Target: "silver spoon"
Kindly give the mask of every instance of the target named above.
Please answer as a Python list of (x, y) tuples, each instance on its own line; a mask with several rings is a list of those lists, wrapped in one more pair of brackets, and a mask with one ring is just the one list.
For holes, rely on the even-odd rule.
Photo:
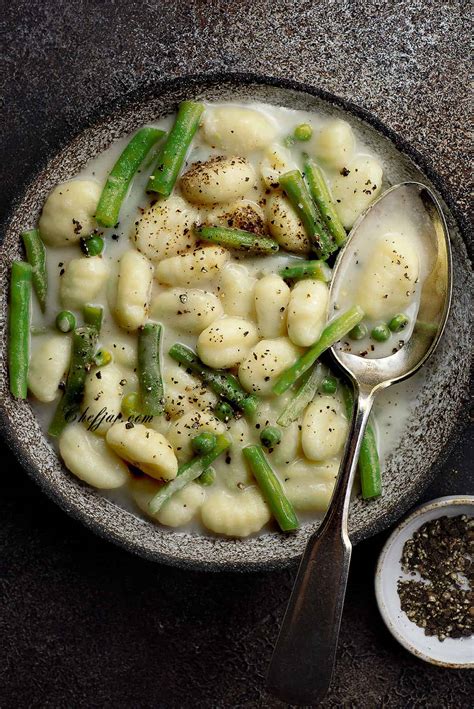
[[(355, 402), (351, 426), (330, 505), (322, 524), (310, 538), (304, 553), (270, 665), (267, 686), (273, 695), (290, 704), (313, 705), (321, 701), (328, 691), (333, 671), (352, 548), (348, 533), (348, 520), (350, 497), (362, 439), (376, 394), (387, 387), (411, 376), (424, 364), (439, 342), (448, 316), (451, 296), (452, 266), (448, 229), (440, 206), (433, 192), (425, 185), (415, 182), (406, 182), (395, 186), (385, 192), (354, 225), (347, 243), (340, 255), (334, 271), (330, 295), (329, 313), (333, 310), (348, 260), (355, 256), (362, 223), (371, 218), (376, 226), (377, 210), (386, 209), (392, 199), (402, 200), (405, 207), (420, 209), (420, 226), (434, 266), (421, 287), (417, 324), (408, 340), (396, 353), (382, 358), (367, 359), (345, 351), (339, 344), (332, 348), (332, 355), (354, 385)], [(422, 322), (422, 315), (429, 309), (430, 323)]]

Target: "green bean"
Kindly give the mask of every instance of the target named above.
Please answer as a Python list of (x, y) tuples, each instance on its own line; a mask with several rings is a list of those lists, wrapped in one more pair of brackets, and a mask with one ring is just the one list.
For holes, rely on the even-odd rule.
[(388, 324), (389, 329), (393, 332), (397, 333), (401, 331), (406, 327), (409, 322), (409, 318), (403, 313), (399, 313), (392, 318)]
[(202, 104), (186, 101), (180, 104), (175, 122), (164, 144), (160, 150), (157, 162), (154, 169), (154, 174), (150, 177), (147, 190), (156, 192), (166, 197), (170, 195), (174, 186), (185, 159), (187, 151), (198, 128), (200, 119), (204, 108)]
[(302, 261), (295, 261), (288, 266), (280, 270), (280, 276), (287, 280), (299, 280), (309, 278), (320, 280), (327, 283), (331, 280), (332, 274), (332, 269), (327, 265), (325, 261), (320, 260)]
[(22, 233), (22, 238), (25, 248), (28, 262), (32, 267), (32, 283), (42, 312), (45, 312), (48, 286), (46, 263), (46, 250), (38, 229), (32, 229)]
[(129, 142), (114, 165), (108, 177), (100, 197), (96, 212), (96, 221), (104, 227), (112, 227), (117, 224), (122, 203), (126, 196), (130, 183), (141, 164), (155, 143), (164, 135), (164, 131), (151, 127), (144, 127), (137, 132)]
[(364, 339), (368, 334), (368, 329), (364, 323), (358, 323), (348, 334), (350, 339), (358, 341)]
[(279, 376), (273, 387), (273, 392), (278, 395), (283, 393), (299, 379), (314, 363), (320, 356), (325, 351), (331, 347), (343, 337), (357, 324), (363, 319), (364, 313), (360, 307), (356, 305), (330, 322), (323, 331), (318, 341), (313, 344), (296, 362)]
[(277, 419), (277, 423), (282, 426), (287, 427), (300, 416), (308, 405), (314, 398), (321, 382), (324, 376), (324, 369), (322, 365), (318, 363), (312, 369), (308, 369), (301, 379), (301, 383), (295, 394)]
[(207, 487), (212, 485), (215, 481), (216, 477), (216, 470), (212, 467), (210, 467), (205, 470), (202, 473), (197, 479), (196, 481), (203, 486)]
[(273, 426), (267, 426), (261, 431), (260, 436), (260, 440), (263, 446), (269, 449), (275, 446), (280, 443), (281, 439), (281, 431), (277, 428)]
[(91, 257), (96, 256), (101, 254), (104, 248), (104, 239), (99, 235), (95, 234), (87, 237), (81, 237), (80, 242), (80, 247), (83, 252), (87, 257)]
[(310, 140), (312, 136), (313, 132), (311, 125), (307, 124), (300, 124), (295, 128), (294, 132), (294, 136), (297, 141), (305, 142)]
[(102, 306), (97, 306), (90, 304), (86, 304), (83, 309), (83, 317), (85, 325), (95, 328), (98, 334), (100, 334), (102, 324), (103, 314), (103, 310)]
[(385, 342), (390, 338), (391, 334), (390, 330), (385, 323), (380, 323), (374, 327), (371, 331), (371, 338), (378, 342)]
[(229, 448), (230, 442), (224, 435), (218, 435), (216, 445), (211, 452), (203, 456), (196, 457), (189, 462), (179, 467), (176, 478), (164, 484), (149, 503), (149, 509), (151, 514), (156, 514), (161, 508), (164, 503), (169, 500), (171, 496), (183, 488), (192, 481), (199, 477), (203, 472), (209, 468), (216, 458)]
[(282, 531), (292, 531), (297, 529), (299, 525), (293, 506), (286, 496), (280, 482), (267, 461), (263, 451), (261, 447), (257, 445), (253, 445), (243, 448), (243, 454), (249, 465), (261, 491), (269, 506)]
[(301, 174), (298, 170), (293, 170), (283, 174), (279, 178), (279, 182), (296, 211), (304, 226), (317, 257), (325, 261), (337, 247), (326, 227), (318, 210), (311, 197)]
[(112, 356), (110, 352), (104, 348), (100, 348), (95, 354), (93, 359), (94, 363), (97, 367), (102, 367), (112, 362)]
[(347, 236), (346, 231), (338, 215), (322, 172), (316, 163), (306, 156), (304, 167), (305, 175), (308, 183), (310, 195), (319, 209), (325, 224), (336, 242), (337, 246), (341, 247), (345, 243)]
[(82, 402), (86, 377), (92, 363), (96, 346), (98, 335), (96, 328), (86, 326), (77, 329), (73, 332), (71, 361), (64, 393), (58, 404), (48, 431), (49, 435), (53, 437), (59, 436), (67, 424), (74, 421)]
[(215, 433), (205, 431), (198, 434), (192, 439), (191, 444), (193, 451), (198, 455), (204, 455), (211, 452), (214, 448), (217, 442), (217, 437)]
[(143, 414), (152, 416), (162, 414), (164, 407), (164, 391), (161, 373), (160, 354), (160, 346), (162, 330), (162, 326), (157, 323), (148, 323), (139, 331), (138, 338), (138, 376)]
[(55, 322), (57, 329), (61, 332), (66, 333), (70, 332), (75, 329), (76, 325), (76, 319), (74, 315), (71, 311), (65, 310), (64, 311), (60, 311), (56, 317)]
[(279, 250), (278, 243), (271, 238), (257, 235), (253, 233), (238, 229), (216, 226), (201, 226), (194, 229), (196, 235), (199, 239), (221, 245), (227, 248), (250, 252), (251, 253), (273, 253)]
[[(374, 430), (370, 420), (369, 421), (365, 431), (361, 446), (358, 463), (361, 485), (361, 491), (363, 499), (370, 499), (380, 496), (382, 491), (381, 469)], [(346, 408), (347, 415), (350, 420), (352, 416), (354, 400), (352, 389), (346, 385), (343, 388), (343, 396)]]
[(173, 359), (184, 366), (193, 373), (200, 377), (204, 384), (220, 397), (225, 399), (244, 412), (246, 415), (251, 416), (255, 413), (258, 404), (258, 400), (256, 396), (247, 394), (236, 377), (231, 374), (214, 370), (204, 365), (196, 354), (191, 350), (185, 346), (180, 344), (175, 344), (170, 349), (169, 354)]
[(232, 408), (228, 402), (224, 401), (219, 401), (214, 408), (214, 413), (216, 417), (225, 423), (228, 423), (233, 417), (234, 412)]
[(10, 392), (15, 398), (23, 399), (27, 398), (27, 386), (29, 362), (32, 282), (33, 268), (29, 263), (18, 261), (12, 262), (10, 293), (9, 319), (8, 363)]

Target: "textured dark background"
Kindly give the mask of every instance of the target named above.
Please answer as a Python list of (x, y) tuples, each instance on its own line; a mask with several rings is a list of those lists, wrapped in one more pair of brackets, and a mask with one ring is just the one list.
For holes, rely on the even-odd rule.
[[(141, 83), (186, 73), (222, 70), (249, 71), (305, 80), (361, 105), (404, 136), (429, 159), (449, 185), (456, 203), (467, 213), (470, 171), (467, 159), (468, 3), (442, 0), (323, 2), (316, 0), (291, 3), (279, 0), (134, 2), (122, 0), (15, 0), (1, 3), (0, 24), (2, 30), (0, 196), (2, 208), (7, 206), (35, 163), (55, 147), (83, 114)], [(93, 536), (45, 498), (4, 448), (0, 448), (2, 464), (0, 514), (0, 707), (238, 707), (277, 706), (264, 692), (264, 675), (295, 571), (248, 575), (211, 575), (176, 570), (144, 562)], [(473, 674), (430, 667), (406, 653), (388, 634), (377, 611), (373, 589), (374, 565), (387, 533), (359, 545), (354, 552), (334, 684), (325, 707), (469, 707), (474, 693)], [(466, 429), (437, 480), (425, 494), (424, 500), (444, 494), (474, 492), (471, 475), (473, 455), (472, 429)]]

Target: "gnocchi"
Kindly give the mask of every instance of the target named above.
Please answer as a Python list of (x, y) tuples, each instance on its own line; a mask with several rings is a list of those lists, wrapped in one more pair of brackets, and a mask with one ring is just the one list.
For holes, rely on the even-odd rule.
[(269, 232), (282, 248), (288, 251), (298, 254), (308, 254), (311, 248), (311, 244), (301, 221), (286, 196), (281, 193), (277, 192), (269, 196), (266, 205), (266, 213)]
[(145, 324), (147, 318), (151, 293), (153, 276), (153, 268), (150, 262), (141, 254), (136, 251), (131, 250), (124, 253), (120, 260), (117, 282), (117, 290), (115, 308), (115, 315), (118, 322), (124, 329), (132, 331), (137, 329)]
[(288, 335), (293, 344), (303, 347), (308, 347), (318, 340), (325, 324), (329, 295), (328, 287), (321, 281), (309, 279), (305, 279), (295, 284), (291, 292), (288, 309)]
[(252, 486), (242, 491), (233, 493), (221, 490), (212, 493), (205, 501), (201, 508), (201, 515), (203, 523), (208, 529), (216, 533), (234, 537), (245, 537), (260, 530), (270, 519), (270, 511), (258, 490)]
[(222, 316), (224, 312), (219, 298), (213, 293), (198, 289), (180, 288), (165, 290), (158, 294), (152, 302), (151, 313), (157, 320), (171, 323), (178, 331), (192, 334), (198, 334), (211, 325), (214, 321)]
[(66, 466), (72, 473), (85, 482), (98, 489), (112, 489), (122, 487), (129, 478), (128, 468), (121, 458), (116, 455), (109, 447), (103, 438), (99, 437), (88, 431), (79, 423), (72, 423), (64, 430), (59, 439), (59, 452)]
[(368, 208), (381, 191), (383, 174), (382, 168), (379, 162), (372, 157), (363, 155), (355, 158), (347, 164), (340, 174), (335, 177), (332, 183), (332, 191), (337, 213), (345, 228), (350, 228), (363, 211)]
[(216, 278), (224, 265), (230, 258), (229, 252), (223, 247), (209, 245), (198, 248), (191, 252), (162, 260), (157, 266), (155, 272), (156, 279), (162, 284), (176, 286), (198, 286), (209, 282)]
[(205, 498), (205, 493), (203, 489), (199, 484), (192, 482), (174, 495), (166, 502), (163, 505), (158, 512), (152, 515), (149, 510), (149, 503), (159, 490), (160, 486), (154, 481), (148, 478), (144, 477), (142, 478), (134, 478), (131, 484), (131, 490), (133, 499), (142, 512), (152, 517), (165, 526), (178, 527), (187, 524), (195, 517)]
[(355, 137), (351, 127), (346, 121), (336, 119), (325, 124), (317, 134), (315, 138), (315, 150), (316, 156), (322, 160), (329, 166), (337, 170), (343, 169), (351, 159), (354, 153), (355, 147)]
[(90, 235), (96, 227), (95, 212), (101, 192), (101, 187), (97, 182), (89, 180), (73, 180), (56, 186), (49, 195), (44, 205), (39, 221), (39, 228), (42, 240), (49, 246), (58, 247), (76, 244), (81, 237)]
[(286, 369), (293, 364), (301, 353), (300, 349), (294, 346), (288, 338), (282, 337), (275, 339), (265, 339), (260, 341), (249, 353), (239, 367), (239, 379), (246, 391), (264, 396), (271, 395), (273, 386), (278, 376)]
[(258, 332), (256, 326), (250, 321), (238, 317), (226, 316), (216, 321), (200, 333), (197, 342), (197, 352), (202, 361), (209, 366), (220, 369), (233, 367), (239, 364), (246, 356), (248, 352), (258, 340)]
[(130, 463), (155, 479), (167, 481), (176, 477), (178, 466), (178, 462), (172, 446), (164, 436), (143, 424), (132, 424), (128, 422), (119, 422), (112, 425), (106, 433), (107, 444), (124, 460)]
[(348, 431), (348, 422), (335, 398), (328, 396), (317, 396), (315, 400), (308, 406), (305, 412), (302, 425), (302, 446), (304, 454), (310, 461), (324, 461), (334, 457), (341, 453)]
[(204, 138), (212, 147), (217, 147), (229, 152), (239, 154), (247, 154), (263, 148), (274, 139), (278, 129), (275, 122), (263, 113), (253, 109), (234, 106), (226, 106), (206, 112), (203, 124)]
[(245, 266), (231, 262), (226, 264), (221, 271), (218, 283), (219, 296), (226, 315), (238, 316), (248, 319), (254, 319), (255, 315), (255, 289), (256, 279), (250, 275)]
[(72, 259), (66, 267), (60, 282), (60, 299), (63, 306), (67, 308), (78, 309), (87, 303), (95, 300), (103, 288), (109, 275), (109, 269), (104, 259), (100, 256), (96, 256), (85, 259), (83, 258)]
[(227, 158), (219, 155), (204, 163), (197, 163), (187, 172), (183, 175), (180, 181), (181, 190), (187, 200), (194, 204), (208, 205), (231, 202), (248, 195), (256, 186), (256, 173), (252, 166), (245, 158), (236, 156)]
[(90, 372), (86, 378), (81, 420), (89, 430), (100, 435), (105, 435), (107, 431), (114, 423), (120, 419), (123, 390), (123, 374), (120, 368), (114, 364), (110, 364), (95, 371)]
[(279, 179), (282, 174), (295, 168), (296, 164), (293, 159), (289, 150), (276, 143), (272, 145), (266, 150), (263, 158), (259, 165), (261, 177), (266, 188), (275, 188), (279, 186)]
[(68, 369), (71, 351), (71, 342), (70, 337), (63, 335), (44, 336), (31, 355), (28, 379), (28, 387), (31, 393), (41, 402), (48, 403), (56, 400), (59, 385)]
[(205, 431), (217, 433), (223, 433), (227, 430), (225, 424), (215, 417), (211, 413), (197, 410), (191, 410), (172, 423), (168, 435), (168, 440), (174, 450), (179, 461), (184, 462), (192, 457), (192, 448), (191, 443), (193, 438), (198, 434)]
[(217, 402), (217, 398), (215, 394), (188, 373), (182, 368), (175, 365), (171, 365), (166, 368), (164, 376), (165, 390), (165, 409), (169, 417), (175, 418), (183, 415), (187, 410), (196, 408), (202, 411), (210, 410)]
[(276, 338), (286, 334), (287, 310), (290, 298), (290, 290), (288, 286), (282, 278), (275, 274), (270, 274), (259, 279), (255, 287), (255, 306), (259, 331), (262, 338)]
[(152, 262), (158, 262), (165, 259), (193, 249), (195, 245), (195, 238), (193, 232), (193, 225), (197, 218), (197, 212), (181, 198), (174, 196), (162, 201), (158, 201), (145, 212), (136, 223), (133, 240), (138, 250)]

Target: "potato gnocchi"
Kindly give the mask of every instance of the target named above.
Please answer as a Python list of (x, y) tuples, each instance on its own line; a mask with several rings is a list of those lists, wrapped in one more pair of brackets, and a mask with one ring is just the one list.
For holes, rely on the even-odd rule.
[[(321, 376), (301, 410), (291, 413), (301, 379), (283, 395), (275, 395), (275, 383), (319, 338), (328, 321), (329, 282), (334, 255), (322, 266), (300, 202), (291, 195), (281, 175), (299, 170), (304, 185), (305, 154), (318, 165), (328, 197), (344, 234), (383, 190), (383, 163), (363, 145), (347, 121), (272, 106), (194, 103), (185, 110), (195, 111), (193, 132), (183, 128), (182, 160), (177, 169), (164, 162), (152, 165), (145, 159), (136, 175), (124, 173), (113, 179), (134, 181), (111, 215), (104, 197), (108, 169), (119, 157), (128, 140), (124, 139), (86, 167), (75, 179), (56, 186), (45, 202), (38, 226), (46, 251), (50, 290), (44, 314), (34, 304), (34, 324), (45, 331), (33, 340), (27, 385), (40, 415), (45, 419), (67, 469), (82, 481), (100, 490), (121, 488), (122, 499), (132, 499), (135, 511), (152, 522), (173, 528), (190, 527), (204, 533), (240, 538), (275, 528), (275, 499), (264, 494), (260, 475), (274, 475), (290, 508), (303, 520), (321, 518), (329, 504), (349, 426), (343, 384), (321, 363)], [(348, 278), (340, 305), (360, 304), (371, 327), (413, 310), (422, 269), (419, 254), (408, 230), (400, 226), (384, 230), (373, 252), (361, 255), (360, 280)], [(61, 392), (75, 387), (72, 408), (61, 415)], [(250, 447), (263, 451), (270, 474), (247, 456)], [(331, 225), (321, 211), (320, 218), (332, 244), (335, 238)], [(59, 407), (51, 425), (52, 407)]]

